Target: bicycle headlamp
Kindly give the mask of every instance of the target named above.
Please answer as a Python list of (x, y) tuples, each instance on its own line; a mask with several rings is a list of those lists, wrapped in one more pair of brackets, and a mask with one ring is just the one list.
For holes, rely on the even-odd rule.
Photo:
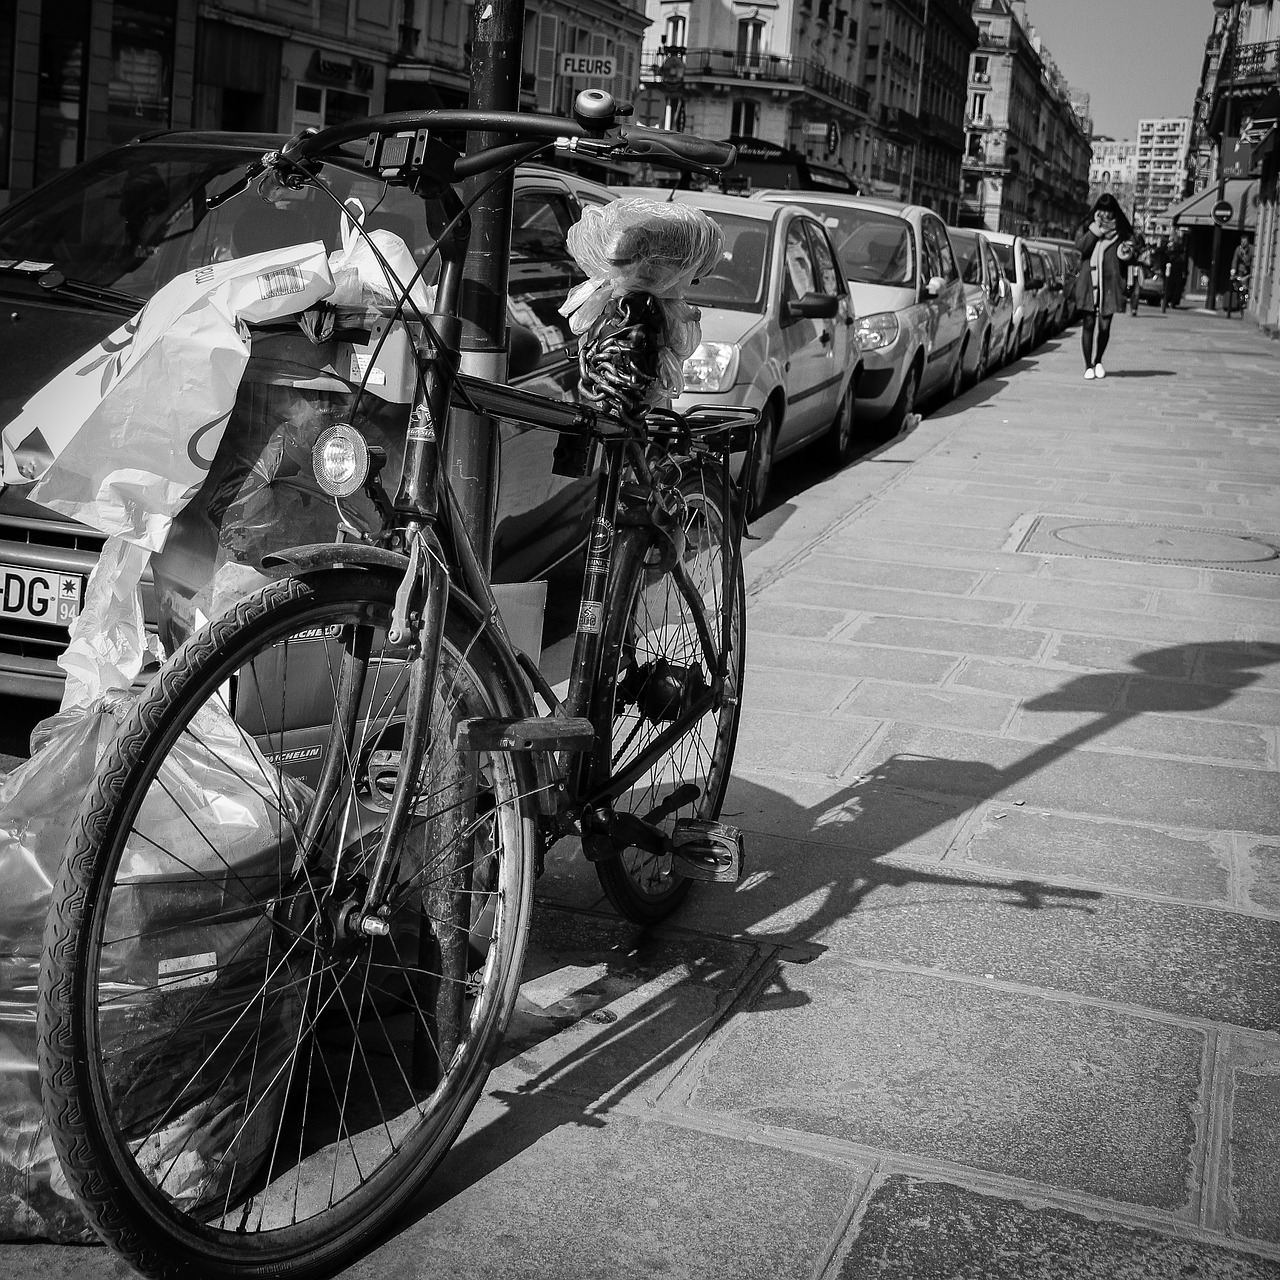
[(365, 441), (358, 431), (348, 423), (338, 423), (324, 429), (316, 440), (312, 453), (313, 469), (317, 482), (324, 491), (334, 497), (346, 497), (356, 492), (364, 483), (369, 471), (369, 452)]

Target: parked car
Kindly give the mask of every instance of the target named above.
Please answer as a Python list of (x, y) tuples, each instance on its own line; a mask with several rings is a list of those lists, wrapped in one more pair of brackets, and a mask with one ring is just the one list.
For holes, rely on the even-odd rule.
[(1048, 319), (1045, 336), (1060, 333), (1072, 319), (1074, 312), (1073, 280), (1070, 287), (1068, 281), (1068, 268), (1062, 248), (1053, 242), (1034, 239), (1030, 246), (1038, 252), (1046, 264), (1049, 291), (1052, 297), (1046, 309)]
[[(113, 331), (171, 278), (212, 261), (314, 239), (340, 247), (340, 215), (334, 202), (312, 189), (269, 200), (252, 189), (211, 211), (205, 198), (230, 186), (250, 160), (285, 140), (275, 135), (187, 132), (153, 136), (105, 153), (65, 173), (0, 211), (0, 290), (7, 314), (5, 342), (0, 350), (0, 427), (8, 423), (42, 384)], [(60, 698), (62, 675), (55, 662), (104, 538), (98, 532), (54, 515), (27, 499), (27, 488), (11, 486), (0, 495), (0, 572), (16, 584), (0, 597), (0, 695)], [(576, 341), (557, 309), (583, 275), (568, 254), (565, 237), (585, 202), (615, 199), (613, 190), (559, 170), (527, 165), (516, 176), (509, 303), (513, 337), (513, 381), (555, 396), (574, 396), (577, 383)], [(494, 551), (495, 580), (513, 581), (532, 576), (585, 541), (594, 480), (570, 480), (551, 474), (554, 434), (503, 432), (505, 454)], [(368, 227), (395, 230), (418, 255), (428, 243), (422, 200), (363, 173), (357, 157), (350, 169), (330, 165), (324, 175), (338, 201), (361, 200)], [(68, 606), (55, 619), (37, 585), (56, 576)], [(154, 623), (156, 601), (148, 583), (144, 601)]]
[(763, 202), (793, 202), (821, 217), (829, 230), (857, 312), (857, 336), (866, 369), (858, 385), (858, 411), (869, 420), (886, 419), (899, 426), (918, 404), (935, 395), (954, 396), (962, 389), (969, 334), (965, 308), (965, 291), (945, 225), (928, 209), (865, 197), (815, 192), (760, 191), (752, 197)]
[(1062, 270), (1065, 303), (1064, 308), (1065, 319), (1064, 324), (1071, 324), (1078, 317), (1078, 310), (1075, 299), (1076, 284), (1081, 264), (1081, 255), (1072, 240), (1054, 238), (1044, 238), (1035, 243), (1051, 247), (1057, 251)]
[(1039, 317), (1042, 308), (1041, 295), (1044, 281), (1036, 276), (1027, 242), (1023, 237), (1010, 233), (986, 232), (1012, 291), (1014, 340), (1010, 358), (1021, 356), (1033, 348), (1038, 341)]
[(863, 370), (854, 331), (855, 311), (825, 226), (811, 210), (790, 204), (771, 204), (707, 191), (649, 192), (703, 210), (719, 224), (725, 236), (723, 261), (689, 290), (687, 299), (701, 308), (702, 343), (684, 365), (684, 391), (673, 407), (684, 410), (698, 404), (744, 405), (762, 410), (748, 499), (752, 510), (759, 510), (765, 499), (774, 462), (820, 440), (837, 465), (848, 461), (855, 449), (855, 396)]
[(973, 383), (980, 382), (990, 370), (998, 367), (1006, 361), (1013, 330), (1013, 307), (1009, 286), (989, 241), (983, 232), (972, 229), (947, 228), (966, 289), (966, 313), (969, 329), (969, 357), (966, 362), (966, 377)]

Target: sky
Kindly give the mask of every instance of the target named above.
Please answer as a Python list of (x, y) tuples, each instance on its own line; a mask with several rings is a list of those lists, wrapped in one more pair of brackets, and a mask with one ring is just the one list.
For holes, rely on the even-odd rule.
[(1213, 26), (1213, 0), (1028, 0), (1028, 15), (1069, 84), (1090, 93), (1095, 134), (1133, 139), (1139, 118), (1192, 115), (1206, 40)]

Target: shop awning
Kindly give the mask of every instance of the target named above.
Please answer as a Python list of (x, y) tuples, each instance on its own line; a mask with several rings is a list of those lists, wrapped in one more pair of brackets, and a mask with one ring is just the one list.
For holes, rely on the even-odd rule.
[[(1214, 184), (1195, 193), (1187, 199), (1168, 208), (1163, 216), (1180, 228), (1213, 226), (1212, 210), (1218, 199), (1218, 186)], [(1253, 179), (1229, 179), (1225, 185), (1225, 199), (1233, 205), (1234, 216), (1226, 226), (1230, 229), (1256, 230), (1258, 181)]]

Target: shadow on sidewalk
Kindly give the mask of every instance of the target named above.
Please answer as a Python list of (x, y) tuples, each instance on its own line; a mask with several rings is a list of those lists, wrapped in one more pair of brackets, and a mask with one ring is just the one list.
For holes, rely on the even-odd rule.
[[(629, 991), (653, 981), (656, 994), (602, 1024), (541, 1063), (526, 1040), (530, 1074), (518, 1087), (495, 1097), (506, 1109), (458, 1142), (397, 1232), (485, 1178), (564, 1125), (603, 1126), (611, 1108), (673, 1067), (711, 1033), (742, 975), (726, 969), (725, 951), (779, 943), (786, 950), (755, 975), (753, 1012), (801, 1008), (810, 998), (788, 987), (783, 959), (812, 958), (826, 950), (822, 940), (841, 922), (867, 909), (878, 889), (914, 884), (950, 885), (993, 895), (1010, 910), (1091, 912), (1102, 893), (1023, 880), (985, 880), (917, 866), (884, 863), (881, 859), (1150, 710), (1178, 714), (1212, 710), (1258, 682), (1260, 669), (1280, 663), (1280, 644), (1225, 642), (1154, 650), (1138, 655), (1127, 669), (1070, 677), (1059, 688), (1022, 704), (1027, 712), (1088, 714), (1094, 718), (1003, 768), (979, 761), (891, 754), (843, 790), (808, 808), (755, 783), (737, 781), (730, 797), (745, 826), (770, 834), (753, 836), (768, 869), (757, 868), (737, 892), (710, 886), (696, 889), (672, 922), (698, 933), (652, 932), (585, 915), (579, 918), (600, 934), (585, 990), (598, 992), (613, 979), (630, 979)], [(548, 1027), (544, 1041), (579, 1021), (574, 1014)], [(869, 840), (862, 833), (890, 828), (894, 838)]]
[(1108, 378), (1140, 379), (1178, 377), (1177, 371), (1160, 369), (1156, 370), (1139, 370), (1122, 369), (1108, 371)]

